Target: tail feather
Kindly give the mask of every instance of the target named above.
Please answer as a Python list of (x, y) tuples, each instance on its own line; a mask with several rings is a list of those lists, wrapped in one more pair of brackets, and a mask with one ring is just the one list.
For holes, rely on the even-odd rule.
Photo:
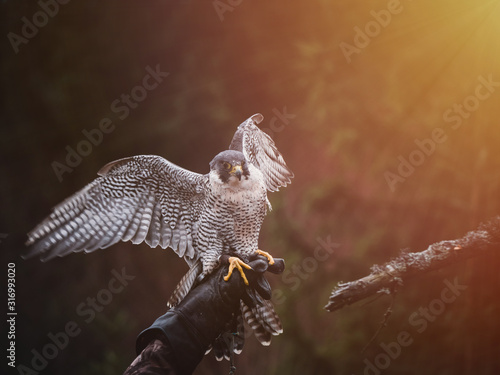
[(249, 307), (241, 300), (241, 309), (244, 319), (254, 332), (255, 336), (262, 345), (266, 346), (270, 345), (272, 335), (278, 335), (283, 332), (282, 326), (279, 318), (275, 311), (271, 302), (263, 299), (261, 302), (257, 304), (252, 308)]
[(273, 335), (278, 335), (282, 333), (283, 329), (279, 317), (274, 310), (273, 306), (271, 302), (267, 300), (263, 300), (262, 304), (257, 304), (252, 310), (259, 323), (265, 327), (266, 331), (270, 332)]
[(189, 270), (183, 277), (176, 287), (167, 304), (168, 307), (173, 307), (180, 303), (188, 293), (191, 289), (202, 270), (202, 263), (198, 260), (192, 266)]
[(269, 346), (271, 342), (271, 333), (266, 330), (260, 323), (252, 310), (245, 304), (241, 301), (241, 308), (243, 315), (244, 319), (253, 331), (255, 336), (260, 343), (265, 346)]
[(244, 321), (241, 309), (240, 312), (236, 317), (236, 334), (234, 337), (234, 353), (239, 354), (242, 352), (245, 340), (245, 330)]
[(208, 349), (206, 354), (213, 350), (215, 356), (218, 361), (225, 359), (230, 360), (231, 355), (230, 350), (231, 348), (236, 355), (242, 352), (245, 340), (245, 332), (244, 321), (248, 324), (253, 331), (258, 341), (265, 346), (270, 346), (272, 335), (277, 335), (283, 332), (282, 326), (278, 316), (274, 310), (272, 303), (266, 300), (261, 300), (252, 308), (248, 307), (243, 301), (240, 301), (240, 311), (226, 328), (226, 331), (220, 335)]
[[(221, 361), (224, 359), (231, 361), (231, 349), (234, 354), (240, 354), (243, 348), (245, 339), (244, 323), (241, 311), (241, 309), (238, 314), (234, 316), (232, 321), (226, 326), (226, 332), (222, 333), (214, 342), (210, 349), (213, 349), (216, 360)], [(209, 349), (206, 354), (210, 351)]]

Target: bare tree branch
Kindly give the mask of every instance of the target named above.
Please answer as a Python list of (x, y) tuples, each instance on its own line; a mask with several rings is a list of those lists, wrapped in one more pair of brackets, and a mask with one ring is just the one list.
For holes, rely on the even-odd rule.
[(414, 277), (474, 257), (482, 255), (491, 250), (498, 250), (500, 246), (500, 215), (486, 223), (480, 225), (478, 229), (467, 233), (464, 237), (454, 240), (443, 241), (432, 244), (424, 251), (413, 253), (405, 253), (381, 266), (376, 265), (371, 267), (371, 274), (355, 281), (344, 283), (339, 283), (333, 291), (325, 308), (331, 312), (379, 293), (385, 293), (390, 294), (394, 286)]
[(396, 294), (395, 290), (392, 294), (392, 297), (390, 305), (387, 309), (381, 322), (377, 330), (370, 340), (361, 351), (361, 353), (364, 353), (368, 348), (375, 340), (380, 333), (387, 325), (389, 319), (392, 313), (395, 299), (395, 294)]

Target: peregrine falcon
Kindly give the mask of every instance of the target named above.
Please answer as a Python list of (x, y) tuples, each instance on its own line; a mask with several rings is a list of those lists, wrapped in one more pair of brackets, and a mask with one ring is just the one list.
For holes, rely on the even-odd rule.
[[(256, 126), (263, 120), (262, 114), (255, 114), (239, 125), (228, 150), (218, 153), (210, 163), (210, 173), (203, 175), (186, 170), (159, 156), (143, 155), (125, 158), (109, 163), (100, 169), (98, 178), (54, 208), (51, 214), (28, 234), (29, 252), (26, 257), (40, 255), (43, 261), (74, 252), (91, 252), (97, 249), (109, 247), (121, 240), (139, 244), (145, 241), (151, 247), (171, 248), (188, 263), (190, 268), (177, 287), (168, 303), (172, 306), (181, 301), (195, 283), (200, 281), (217, 267), (220, 255), (231, 253), (228, 279), (235, 267), (245, 277), (243, 269), (249, 267), (244, 260), (252, 253), (259, 252), (273, 262), (273, 257), (258, 248), (259, 232), (267, 211), (271, 206), (267, 198), (267, 191), (274, 192), (290, 183), (293, 176), (271, 138)], [(270, 303), (264, 300), (263, 305), (252, 308), (242, 305), (242, 312), (261, 343), (268, 346), (271, 334), (275, 335), (282, 332), (281, 324)]]

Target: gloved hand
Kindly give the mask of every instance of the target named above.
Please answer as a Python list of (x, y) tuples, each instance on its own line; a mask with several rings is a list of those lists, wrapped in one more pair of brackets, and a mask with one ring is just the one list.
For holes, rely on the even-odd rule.
[[(271, 299), (271, 288), (264, 275), (266, 271), (278, 274), (282, 273), (285, 267), (283, 259), (277, 258), (274, 259), (274, 264), (270, 265), (268, 259), (255, 253), (245, 260), (253, 268), (251, 273), (245, 272), (249, 285), (245, 289), (241, 298), (246, 306), (252, 309), (256, 306), (264, 306), (263, 300), (267, 300)], [(215, 356), (218, 361), (225, 359), (229, 360), (232, 371), (234, 365), (233, 352), (237, 354), (242, 352), (245, 341), (245, 327), (243, 315), (241, 310), (234, 314), (231, 320), (227, 322), (225, 327), (220, 334), (212, 344), (212, 348)], [(228, 254), (223, 260), (229, 258)]]
[(171, 350), (166, 351), (168, 361), (179, 375), (191, 374), (202, 359), (207, 349), (221, 333), (225, 331), (226, 324), (232, 321), (239, 312), (241, 298), (249, 307), (258, 302), (258, 298), (271, 299), (271, 288), (264, 276), (264, 272), (281, 273), (284, 269), (284, 260), (275, 258), (275, 264), (270, 267), (266, 258), (257, 254), (246, 261), (253, 269), (244, 271), (250, 285), (246, 286), (238, 272), (234, 273), (227, 282), (222, 279), (228, 272), (226, 255), (221, 258), (221, 266), (200, 284), (190, 291), (186, 297), (176, 306), (160, 317), (147, 329), (140, 334), (136, 343), (136, 350), (138, 355), (151, 342), (157, 339), (162, 340)]
[[(244, 292), (240, 297), (249, 307), (253, 307), (258, 302), (255, 298), (255, 291), (261, 297), (266, 300), (271, 300), (271, 288), (267, 280), (264, 275), (266, 271), (276, 274), (280, 274), (284, 271), (285, 265), (284, 260), (280, 258), (274, 258), (274, 264), (270, 265), (267, 258), (256, 253), (253, 253), (247, 260), (247, 264), (251, 266), (252, 270), (245, 270), (245, 274), (250, 285), (244, 288)], [(221, 260), (222, 264), (227, 264), (230, 255), (222, 255)]]

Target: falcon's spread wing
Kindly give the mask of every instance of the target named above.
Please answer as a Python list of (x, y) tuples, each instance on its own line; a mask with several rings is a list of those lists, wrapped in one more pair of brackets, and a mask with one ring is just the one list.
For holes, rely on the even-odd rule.
[(263, 173), (267, 190), (272, 191), (277, 191), (280, 187), (284, 187), (291, 182), (291, 178), (293, 178), (293, 174), (286, 164), (282, 156), (277, 149), (273, 141), (269, 135), (259, 129), (256, 125), (260, 123), (263, 119), (262, 114), (255, 114), (239, 125), (230, 145), (230, 149), (242, 152), (248, 160), (258, 168)]
[(170, 247), (180, 256), (184, 256), (190, 259), (197, 258), (192, 243), (191, 235), (193, 223), (205, 196), (206, 176), (186, 170), (158, 156), (143, 155), (121, 159), (107, 164), (97, 173), (101, 176), (54, 208), (52, 214), (28, 234), (28, 244), (31, 248), (26, 257), (42, 254), (44, 260), (74, 252), (90, 252), (100, 248), (106, 248), (121, 240), (138, 244), (144, 241), (153, 248), (159, 245), (163, 248)]

